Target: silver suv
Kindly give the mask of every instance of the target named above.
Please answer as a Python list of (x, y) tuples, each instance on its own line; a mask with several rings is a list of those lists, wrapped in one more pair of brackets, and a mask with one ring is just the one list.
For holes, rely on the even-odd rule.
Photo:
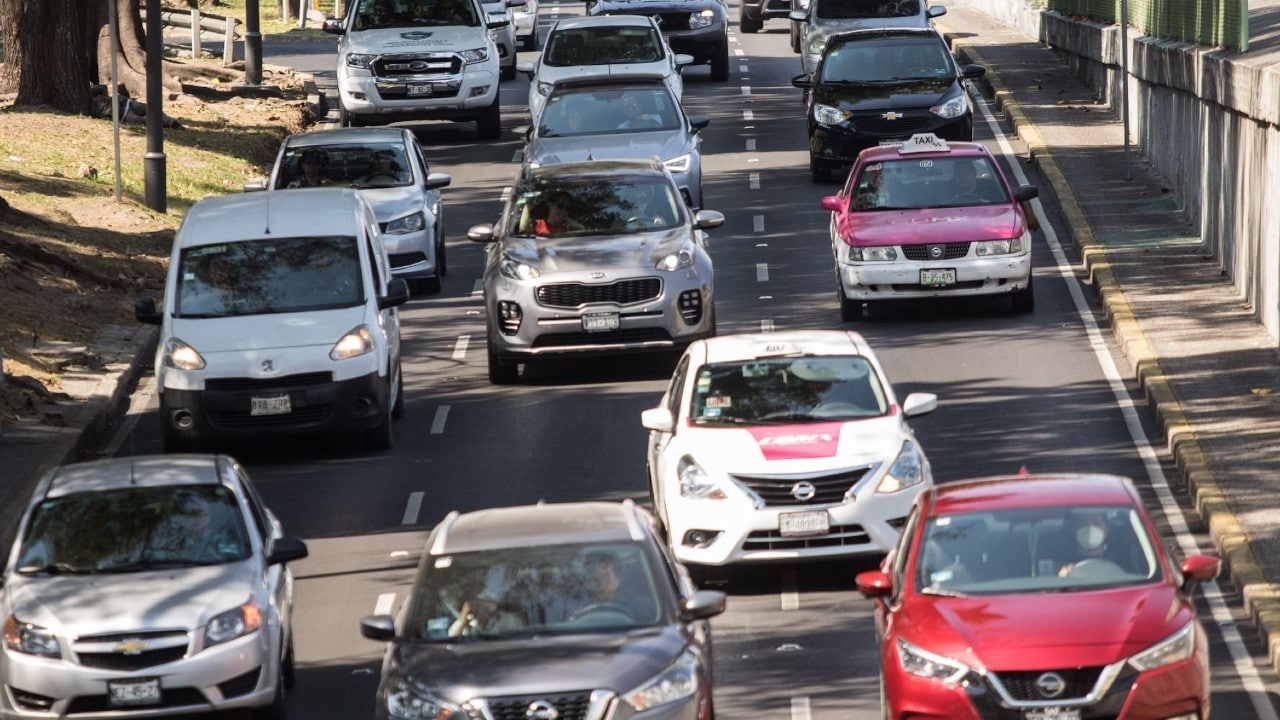
[(472, 226), (468, 238), (488, 245), (483, 278), (487, 322), (489, 380), (495, 384), (514, 383), (518, 377), (518, 364), (535, 358), (587, 353), (625, 353), (680, 350), (694, 340), (715, 335), (714, 279), (705, 230), (721, 226), (725, 216), (716, 211), (689, 209), (661, 160), (601, 160), (528, 168), (510, 193), (498, 223)]
[(793, 38), (793, 49), (801, 53), (802, 71), (811, 76), (816, 70), (829, 38), (836, 33), (853, 30), (887, 28), (932, 28), (932, 19), (946, 14), (946, 7), (927, 5), (924, 0), (811, 0), (805, 10), (793, 10), (788, 16), (796, 23)]

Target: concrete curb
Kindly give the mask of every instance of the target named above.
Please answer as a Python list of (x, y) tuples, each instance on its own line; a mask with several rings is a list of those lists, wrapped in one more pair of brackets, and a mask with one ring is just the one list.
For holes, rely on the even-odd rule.
[(1151, 347), (1111, 267), (1105, 248), (1097, 242), (1087, 219), (1042, 137), (995, 71), (974, 46), (950, 32), (942, 32), (958, 57), (988, 67), (981, 81), (995, 100), (996, 109), (1007, 114), (1017, 135), (1027, 144), (1030, 157), (1046, 177), (1082, 259), (1087, 275), (1113, 327), (1113, 331), (1152, 407), (1177, 467), (1201, 517), (1208, 526), (1211, 538), (1225, 559), (1224, 567), (1258, 629), (1273, 666), (1280, 666), (1280, 596), (1266, 577), (1250, 546), (1248, 536), (1231, 509), (1178, 398), (1160, 366), (1159, 357)]

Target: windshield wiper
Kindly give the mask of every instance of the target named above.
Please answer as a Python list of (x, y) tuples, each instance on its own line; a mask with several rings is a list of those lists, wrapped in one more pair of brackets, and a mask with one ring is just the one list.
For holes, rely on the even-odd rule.
[(79, 568), (66, 563), (59, 562), (42, 565), (29, 565), (18, 568), (17, 573), (24, 575), (60, 575), (64, 574), (81, 575), (93, 574), (93, 569)]
[(785, 413), (772, 415), (762, 418), (758, 418), (755, 422), (762, 424), (772, 424), (801, 421), (806, 421), (829, 420), (829, 418), (820, 417), (807, 413)]
[(926, 587), (919, 591), (923, 594), (946, 597), (967, 597), (967, 594), (959, 591), (932, 587)]
[(141, 559), (126, 563), (119, 564), (99, 569), (99, 573), (121, 573), (156, 570), (183, 568), (221, 564), (221, 561), (215, 561), (184, 559)]

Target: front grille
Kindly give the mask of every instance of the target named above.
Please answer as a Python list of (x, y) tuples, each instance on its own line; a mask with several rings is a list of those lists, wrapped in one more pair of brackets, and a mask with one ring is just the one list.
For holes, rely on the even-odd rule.
[(751, 533), (744, 543), (743, 550), (749, 552), (776, 550), (800, 550), (814, 548), (824, 548), (865, 545), (870, 542), (870, 537), (858, 523), (848, 525), (833, 525), (827, 535), (802, 537), (782, 537), (779, 530), (756, 531)]
[[(186, 656), (190, 636), (184, 631), (162, 630), (145, 632), (127, 632), (78, 637), (71, 645), (79, 664), (83, 666), (118, 671), (130, 671), (152, 667), (179, 660)], [(126, 654), (114, 646), (131, 641), (140, 641), (150, 644), (150, 648), (135, 654)]]
[[(822, 505), (843, 503), (846, 493), (871, 471), (872, 467), (864, 467), (822, 477), (788, 478), (734, 475), (733, 478), (744, 485), (761, 498), (766, 506)], [(812, 484), (816, 491), (814, 497), (806, 501), (799, 500), (792, 495), (792, 488), (801, 480)]]
[(401, 253), (389, 254), (388, 258), (390, 265), (393, 269), (409, 266), (426, 261), (426, 255), (421, 252), (412, 252), (408, 253)]
[(1084, 697), (1093, 689), (1103, 668), (1097, 667), (1090, 668), (1057, 669), (1051, 670), (1062, 677), (1066, 684), (1065, 690), (1055, 698), (1047, 698), (1038, 691), (1035, 680), (1048, 670), (1042, 670), (993, 673), (1014, 700), (1023, 701), (1070, 700)]
[(253, 416), (246, 410), (242, 412), (210, 412), (208, 419), (215, 429), (273, 428), (299, 426), (328, 423), (332, 413), (332, 407), (329, 403), (294, 408), (292, 412), (286, 414)]
[(850, 122), (853, 128), (858, 132), (882, 138), (906, 138), (915, 133), (926, 131), (929, 121), (929, 117), (911, 117), (888, 120), (877, 115), (871, 116), (856, 117)]
[(942, 258), (930, 258), (928, 249), (930, 245), (924, 244), (900, 246), (905, 258), (912, 261), (928, 261), (938, 259), (954, 259), (963, 258), (968, 255), (971, 242), (949, 242), (944, 244), (944, 253)]
[(380, 79), (395, 78), (414, 78), (425, 76), (456, 75), (462, 70), (462, 59), (452, 53), (417, 53), (415, 54), (390, 54), (380, 56), (371, 66), (375, 77)]
[(488, 703), (492, 720), (527, 720), (530, 706), (537, 701), (551, 704), (557, 713), (558, 720), (585, 720), (590, 704), (590, 692), (584, 692), (560, 694), (550, 694), (522, 697), (490, 699)]
[[(212, 706), (204, 695), (196, 688), (161, 688), (161, 702), (157, 705), (145, 706), (146, 710), (195, 708), (202, 713), (212, 711)], [(109, 707), (107, 694), (75, 697), (71, 700), (66, 711), (68, 716), (92, 713), (121, 713), (121, 709)]]
[(245, 378), (215, 378), (206, 380), (206, 390), (223, 391), (263, 391), (326, 384), (334, 382), (331, 372), (313, 372), (267, 379)]
[(81, 665), (88, 667), (118, 671), (132, 671), (161, 665), (182, 659), (186, 654), (186, 646), (144, 651), (134, 655), (110, 652), (106, 653), (77, 653)]
[(541, 285), (537, 287), (536, 296), (539, 304), (547, 307), (574, 308), (589, 304), (600, 303), (614, 303), (620, 305), (627, 305), (651, 301), (661, 296), (663, 282), (658, 278), (642, 278), (616, 281), (608, 284), (563, 283)]
[(593, 332), (549, 333), (540, 335), (533, 343), (533, 348), (546, 348), (585, 345), (639, 344), (649, 342), (671, 342), (671, 336), (663, 328), (638, 328), (606, 332)]
[(686, 30), (690, 29), (691, 12), (663, 12), (650, 14), (658, 23), (661, 29), (664, 33), (668, 32)]

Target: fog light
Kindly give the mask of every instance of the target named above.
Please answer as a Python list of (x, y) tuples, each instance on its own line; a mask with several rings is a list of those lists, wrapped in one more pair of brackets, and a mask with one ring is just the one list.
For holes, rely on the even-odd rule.
[(721, 531), (694, 529), (686, 532), (683, 539), (683, 545), (695, 548), (705, 548), (711, 545), (718, 537), (721, 533)]
[(353, 99), (364, 101), (367, 100), (367, 95), (362, 92), (352, 92)]
[(679, 311), (686, 324), (691, 325), (696, 325), (702, 319), (702, 295), (700, 290), (689, 290), (681, 293), (678, 297), (678, 303)]
[(171, 415), (171, 422), (174, 427), (180, 430), (190, 430), (194, 425), (194, 418), (191, 412), (184, 409), (173, 411)]
[(488, 92), (489, 86), (477, 86), (472, 88), (471, 95), (474, 97), (483, 96)]
[(499, 301), (498, 306), (498, 312), (500, 320), (499, 329), (502, 334), (510, 336), (516, 334), (520, 328), (522, 320), (522, 311), (519, 305), (513, 301)]

